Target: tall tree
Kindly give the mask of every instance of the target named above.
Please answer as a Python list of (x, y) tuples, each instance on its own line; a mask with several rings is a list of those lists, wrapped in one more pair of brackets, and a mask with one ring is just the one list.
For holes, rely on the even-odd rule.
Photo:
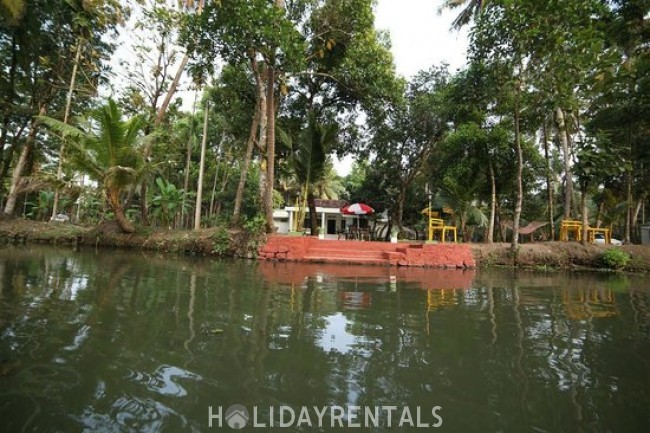
[[(50, 160), (57, 160), (56, 140), (46, 142), (25, 139), (29, 136), (36, 136), (31, 127), (38, 128), (38, 122), (32, 122), (32, 118), (44, 110), (55, 116), (62, 118), (66, 101), (66, 90), (68, 89), (78, 42), (79, 15), (75, 8), (78, 3), (61, 0), (52, 1), (34, 0), (29, 4), (20, 20), (12, 25), (0, 25), (0, 69), (8, 72), (0, 75), (0, 184), (15, 161), (13, 179), (20, 180), (29, 167), (22, 163), (37, 160), (46, 152)], [(112, 32), (121, 16), (121, 8), (111, 1), (96, 5), (102, 12), (95, 25), (85, 34), (88, 45), (92, 45), (93, 50), (83, 50), (79, 58), (79, 70), (85, 72), (75, 86), (79, 91), (74, 95), (76, 103), (83, 107), (88, 106), (89, 96), (95, 93), (97, 85), (106, 76), (102, 64), (113, 48), (102, 39), (106, 32)], [(14, 158), (19, 153), (24, 154), (25, 158)]]
[(200, 229), (201, 225), (202, 196), (203, 188), (203, 182), (205, 163), (205, 157), (208, 138), (208, 130), (209, 108), (209, 101), (206, 101), (204, 109), (204, 116), (203, 131), (201, 145), (201, 154), (199, 166), (199, 174), (197, 184), (196, 204), (195, 209), (194, 230)]
[[(500, 65), (505, 76), (510, 78), (507, 88), (511, 89), (510, 96), (502, 93), (501, 106), (510, 107), (515, 131), (515, 148), (517, 152), (517, 160), (523, 164), (521, 158), (521, 133), (530, 133), (531, 129), (522, 113), (532, 113), (531, 96), (535, 96), (539, 104), (556, 111), (559, 125), (559, 138), (566, 141), (565, 152), (565, 212), (570, 212), (569, 193), (573, 181), (570, 160), (570, 133), (567, 113), (574, 113), (575, 91), (585, 84), (590, 68), (596, 65), (602, 51), (602, 37), (593, 18), (603, 15), (603, 3), (597, 0), (586, 0), (579, 2), (560, 2), (556, 3), (496, 0), (492, 0), (486, 6), (476, 24), (472, 37), (472, 60), (478, 63)], [(516, 249), (519, 206), (515, 206), (513, 250), (516, 254)], [(520, 203), (521, 193), (516, 202)]]
[(401, 231), (404, 212), (404, 206), (407, 192), (415, 180), (422, 172), (429, 157), (446, 132), (448, 120), (444, 117), (445, 111), (443, 107), (444, 95), (449, 77), (447, 70), (443, 67), (420, 72), (412, 81), (399, 104), (388, 106), (383, 116), (372, 119), (374, 134), (369, 150), (376, 155), (376, 162), (386, 170), (385, 175), (391, 180), (392, 188), (396, 194), (396, 207), (391, 209), (392, 219)]
[(222, 55), (229, 61), (235, 64), (252, 64), (250, 59), (259, 57), (262, 69), (258, 70), (258, 96), (260, 103), (265, 102), (260, 108), (261, 118), (260, 122), (265, 140), (266, 158), (265, 162), (266, 182), (264, 205), (268, 232), (274, 230), (272, 217), (275, 156), (275, 121), (277, 110), (276, 97), (278, 81), (285, 73), (293, 68), (296, 61), (300, 61), (302, 49), (299, 34), (289, 19), (290, 12), (285, 11), (285, 1), (277, 0), (271, 3), (261, 0), (247, 1), (237, 0), (216, 4), (211, 3), (206, 5), (205, 12), (189, 23), (185, 39), (189, 50), (200, 54), (199, 63), (210, 70), (214, 67), (213, 60), (216, 54)]
[(647, 47), (648, 39), (647, 17), (650, 12), (650, 3), (640, 0), (617, 0), (611, 2), (612, 13), (601, 21), (607, 25), (606, 30), (607, 48), (605, 52), (609, 61), (592, 74), (591, 88), (594, 93), (588, 112), (589, 118), (587, 129), (595, 136), (605, 137), (605, 142), (612, 142), (626, 151), (618, 154), (623, 158), (626, 168), (625, 175), (617, 182), (608, 182), (608, 186), (614, 191), (618, 190), (619, 201), (625, 203), (626, 210), (624, 240), (628, 243), (634, 239), (638, 222), (638, 214), (649, 192), (648, 187), (650, 179), (650, 145), (649, 123), (650, 114), (650, 52)]
[[(303, 118), (313, 115), (321, 122), (345, 121), (341, 131), (338, 149), (340, 153), (352, 150), (356, 146), (354, 117), (360, 108), (368, 111), (382, 106), (386, 95), (400, 94), (401, 88), (395, 76), (387, 41), (373, 29), (372, 0), (327, 0), (311, 1), (303, 0), (294, 2), (238, 1), (223, 2), (220, 7), (206, 6), (206, 13), (189, 28), (187, 39), (190, 48), (200, 53), (204, 62), (208, 62), (217, 52), (230, 62), (249, 65), (257, 83), (257, 100), (253, 107), (259, 105), (259, 116), (254, 117), (260, 126), (258, 147), (265, 152), (266, 190), (272, 194), (275, 159), (280, 151), (273, 149), (275, 116)], [(270, 194), (265, 194), (267, 229), (271, 229)]]
[[(95, 32), (102, 34), (112, 29), (119, 23), (123, 23), (123, 8), (118, 0), (110, 0), (99, 3), (80, 0), (70, 0), (66, 2), (73, 11), (74, 17), (72, 23), (72, 30), (76, 37), (75, 55), (72, 64), (73, 66), (69, 81), (63, 118), (63, 122), (67, 124), (71, 115), (72, 101), (82, 54), (86, 50), (94, 51), (94, 47), (90, 43), (87, 48), (85, 45), (91, 42), (91, 35)], [(63, 167), (65, 156), (65, 140), (62, 140), (58, 154), (57, 180), (61, 181), (63, 174)], [(53, 218), (58, 214), (59, 191), (57, 187), (54, 195), (52, 216)]]

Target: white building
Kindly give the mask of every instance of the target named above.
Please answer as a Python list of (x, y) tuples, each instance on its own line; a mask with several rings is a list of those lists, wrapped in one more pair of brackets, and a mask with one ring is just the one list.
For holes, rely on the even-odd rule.
[[(339, 233), (344, 231), (353, 224), (356, 224), (356, 216), (343, 215), (340, 210), (348, 202), (341, 200), (329, 200), (315, 199), (316, 211), (319, 223), (319, 234), (324, 234), (326, 238), (337, 238)], [(275, 225), (278, 229), (277, 233), (286, 234), (295, 230), (297, 217), (300, 209), (296, 206), (288, 206), (283, 209), (274, 210), (273, 216)], [(309, 227), (309, 208), (305, 209), (305, 222), (304, 227)]]

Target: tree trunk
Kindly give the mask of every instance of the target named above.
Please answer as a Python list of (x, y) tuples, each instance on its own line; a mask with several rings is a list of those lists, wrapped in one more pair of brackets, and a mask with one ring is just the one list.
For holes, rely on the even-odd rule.
[(548, 139), (548, 134), (546, 121), (544, 121), (542, 133), (542, 136), (544, 148), (544, 152), (546, 163), (546, 176), (548, 207), (548, 215), (550, 227), (550, 240), (555, 240), (554, 223), (554, 192), (552, 176), (552, 166), (549, 152)]
[(520, 113), (519, 100), (521, 89), (521, 84), (518, 79), (515, 90), (514, 114), (515, 146), (517, 161), (517, 194), (513, 217), (513, 237), (511, 243), (511, 249), (512, 251), (514, 264), (518, 265), (519, 229), (523, 198), (523, 183), (522, 179), (523, 163), (523, 158), (521, 146), (520, 127)]
[[(633, 233), (632, 240), (638, 242), (639, 242), (638, 233), (639, 235), (639, 230), (637, 229), (638, 225), (639, 214), (640, 214), (643, 208), (647, 193), (643, 193), (641, 197), (637, 201), (635, 205), (632, 217), (632, 225)], [(641, 221), (644, 223), (644, 220)]]
[(581, 243), (585, 246), (587, 242), (588, 226), (589, 226), (588, 222), (587, 195), (587, 191), (586, 187), (581, 189), (581, 204), (582, 226), (582, 238)]
[(561, 108), (556, 108), (556, 120), (558, 128), (558, 133), (562, 149), (564, 161), (565, 181), (564, 219), (570, 219), (572, 214), (573, 181), (571, 163), (571, 152), (569, 140), (569, 132), (566, 124), (564, 112)]
[[(77, 48), (74, 60), (72, 74), (70, 81), (66, 102), (63, 123), (67, 124), (69, 120), (72, 100), (81, 53), (81, 38), (78, 38), (77, 43)], [(63, 137), (59, 151), (59, 157), (57, 171), (57, 180), (60, 181), (63, 175), (63, 165), (65, 149), (65, 139)], [(59, 188), (57, 187), (54, 194), (53, 202), (52, 219), (58, 214)]]
[(197, 192), (194, 225), (194, 229), (196, 230), (200, 229), (201, 212), (201, 208), (203, 184), (204, 171), (205, 155), (207, 143), (208, 120), (209, 116), (209, 103), (206, 103), (204, 117), (203, 134), (201, 148), (201, 153), (199, 171), (199, 175), (197, 187)]
[[(11, 50), (11, 63), (9, 70), (6, 88), (7, 90), (5, 99), (3, 102), (8, 107), (13, 107), (16, 93), (15, 88), (15, 79), (18, 62), (18, 51), (16, 39), (16, 33), (12, 31)], [(4, 160), (7, 156), (4, 154), (10, 121), (10, 114), (6, 112), (2, 122), (2, 128), (0, 132), (0, 165), (3, 165)], [(0, 185), (4, 184), (4, 175), (7, 175), (5, 170), (1, 176), (0, 174)], [(14, 136), (14, 143), (16, 139)]]
[[(161, 106), (157, 114), (154, 124), (155, 128), (161, 124), (165, 114), (171, 101), (171, 99), (176, 92), (184, 71), (186, 67), (189, 60), (189, 55), (186, 53), (182, 59), (172, 82), (168, 90)], [(197, 5), (197, 15), (202, 15), (204, 3), (201, 0)]]
[[(266, 221), (266, 229), (267, 233), (273, 233), (276, 229), (273, 220), (273, 201), (274, 181), (275, 159), (275, 119), (276, 113), (275, 90), (276, 71), (275, 70), (275, 47), (272, 47), (271, 53), (267, 59), (266, 80), (266, 88), (267, 96), (266, 100), (267, 106), (267, 142), (266, 191), (264, 206)], [(284, 13), (285, 4), (284, 0), (275, 0), (275, 7), (282, 10)]]
[[(297, 204), (298, 210), (296, 214), (296, 227), (295, 231), (299, 232), (303, 230), (306, 216), (306, 211), (308, 207), (308, 184), (305, 184), (305, 186), (301, 188), (300, 196), (297, 200)], [(304, 189), (304, 194), (302, 193)]]
[(272, 60), (267, 66), (267, 85), (266, 89), (267, 93), (267, 141), (266, 192), (264, 205), (266, 220), (266, 229), (267, 233), (273, 233), (275, 230), (273, 219), (273, 202), (274, 180), (275, 154), (275, 70)]
[(127, 218), (124, 212), (124, 206), (119, 206), (112, 211), (115, 213), (115, 220), (120, 227), (124, 233), (135, 233), (135, 228), (132, 222)]
[(189, 56), (185, 54), (170, 86), (168, 90), (161, 106), (157, 114), (154, 124), (155, 128), (161, 124), (173, 96), (176, 93), (180, 80), (189, 60)]
[(217, 155), (216, 162), (216, 166), (211, 193), (210, 199), (210, 203), (208, 211), (208, 216), (209, 220), (212, 220), (212, 218), (214, 211), (214, 205), (216, 194), (217, 185), (218, 181), (219, 171), (220, 166), (219, 165), (219, 159), (220, 159)]
[(120, 201), (119, 196), (120, 190), (113, 188), (108, 188), (106, 191), (109, 204), (115, 216), (116, 221), (121, 230), (125, 233), (134, 233), (135, 229), (134, 225), (129, 221), (125, 214), (124, 205)]
[(252, 121), (249, 136), (248, 138), (246, 152), (241, 167), (240, 177), (235, 197), (233, 216), (231, 223), (232, 226), (237, 226), (239, 223), (242, 203), (247, 177), (253, 151), (256, 134), (260, 121), (259, 117), (260, 113), (260, 101), (258, 100), (256, 104), (255, 112)]
[(490, 213), (488, 229), (487, 237), (486, 242), (489, 244), (493, 243), (494, 239), (494, 231), (496, 212), (496, 185), (494, 169), (493, 164), (491, 158), (488, 160), (489, 166), (489, 176), (491, 192)]
[(401, 233), (403, 229), (403, 221), (404, 205), (406, 194), (406, 190), (407, 186), (402, 182), (398, 195), (397, 200), (397, 206), (395, 218), (397, 226)]
[[(227, 167), (227, 163), (223, 157), (222, 159), (218, 152), (216, 152), (215, 159), (215, 173), (210, 197), (210, 201), (208, 209), (208, 220), (212, 222), (212, 217), (214, 213), (214, 203), (216, 194), (216, 190), (219, 176), (220, 166), (219, 162), (223, 159), (224, 171), (227, 179), (228, 172)], [(223, 153), (223, 148), (227, 133), (223, 132), (218, 147), (219, 151)], [(218, 208), (220, 209), (220, 202)], [(219, 212), (217, 212), (218, 217)]]
[[(31, 128), (25, 143), (13, 172), (9, 191), (4, 210), (4, 215), (13, 215), (18, 195), (17, 190), (27, 161), (33, 146), (37, 131), (39, 121), (35, 117), (31, 123)], [(45, 105), (41, 105), (39, 109), (39, 116), (46, 114), (46, 109)]]
[(632, 203), (633, 199), (632, 192), (632, 173), (631, 171), (627, 173), (626, 186), (626, 200), (627, 202), (625, 231), (624, 242), (628, 244), (631, 242), (631, 236), (632, 214)]
[(7, 154), (4, 155), (4, 160), (0, 169), (0, 196), (4, 195), (4, 191), (5, 189), (4, 185), (4, 181), (9, 171), (16, 147), (15, 143), (18, 141), (14, 138), (14, 143), (8, 150)]
[(319, 232), (318, 217), (316, 213), (315, 197), (311, 188), (309, 188), (307, 196), (308, 198), (308, 204), (310, 215), (310, 236), (318, 236)]
[(186, 218), (186, 206), (187, 196), (189, 193), (189, 188), (190, 184), (189, 182), (192, 151), (194, 147), (196, 135), (194, 132), (195, 119), (197, 96), (195, 91), (192, 112), (192, 121), (190, 129), (190, 136), (187, 143), (186, 150), (186, 159), (184, 175), (183, 194), (181, 210), (181, 224), (182, 228), (189, 227), (189, 218)]
[(603, 222), (602, 220), (602, 216), (604, 211), (604, 207), (605, 205), (604, 200), (601, 199), (601, 200), (598, 205), (597, 209), (596, 222), (596, 228), (601, 228)]
[(4, 215), (13, 215), (18, 195), (17, 191), (26, 163), (28, 156), (32, 149), (34, 134), (30, 133), (28, 140), (23, 147), (13, 172), (11, 183), (4, 210)]
[(189, 192), (189, 186), (190, 168), (192, 149), (193, 148), (194, 134), (192, 133), (188, 141), (186, 151), (186, 162), (185, 164), (184, 175), (183, 194), (181, 208), (181, 225), (184, 229), (186, 226), (186, 206), (187, 196)]
[[(228, 184), (229, 177), (230, 173), (230, 171), (227, 166), (224, 168), (224, 172), (219, 192), (222, 196), (225, 191)], [(222, 200), (218, 200), (216, 206), (215, 214), (217, 219), (219, 218), (222, 206)], [(216, 182), (216, 178), (215, 176), (215, 180)]]
[[(260, 100), (259, 99), (260, 107), (259, 134), (258, 146), (262, 155), (266, 154), (268, 123), (267, 96), (264, 85), (264, 81), (259, 73), (256, 74), (256, 79)], [(260, 203), (265, 203), (267, 185), (266, 166), (266, 160), (265, 156), (261, 156), (261, 160), (259, 178), (259, 183)], [(263, 205), (262, 208), (264, 210)]]

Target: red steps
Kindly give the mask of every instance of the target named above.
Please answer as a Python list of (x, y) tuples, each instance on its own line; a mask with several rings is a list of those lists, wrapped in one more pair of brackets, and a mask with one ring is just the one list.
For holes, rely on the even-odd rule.
[(279, 235), (272, 235), (258, 251), (258, 260), (292, 261), (301, 262), (343, 264), (363, 264), (420, 267), (463, 268), (472, 268), (476, 265), (470, 246), (465, 244), (445, 244), (427, 245), (415, 243), (407, 244), (403, 243), (393, 244), (382, 242), (342, 240), (321, 240), (309, 237), (295, 237)]
[(356, 243), (352, 244), (348, 243), (343, 245), (327, 245), (330, 243), (325, 243), (312, 247), (308, 248), (304, 260), (310, 262), (325, 263), (348, 264), (359, 264), (388, 265), (389, 263), (384, 244), (384, 249), (375, 248), (365, 249), (361, 243)]

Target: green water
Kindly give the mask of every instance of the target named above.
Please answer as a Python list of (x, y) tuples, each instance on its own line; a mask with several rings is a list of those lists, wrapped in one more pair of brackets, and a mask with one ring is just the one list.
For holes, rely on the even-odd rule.
[[(269, 426), (274, 415), (274, 431), (595, 432), (646, 432), (650, 423), (650, 278), (635, 276), (405, 270), (384, 268), (328, 267), (186, 258), (108, 250), (75, 252), (61, 248), (0, 248), (0, 432), (147, 432), (230, 431), (228, 426), (208, 417), (239, 403), (252, 414), (254, 405), (258, 412), (255, 422)], [(395, 406), (398, 413), (388, 428), (386, 410), (375, 424), (360, 417), (362, 428), (343, 427), (326, 415), (321, 429), (312, 410), (310, 422), (278, 427), (278, 412), (291, 407), (297, 415), (303, 406), (331, 406), (371, 408)], [(345, 414), (342, 425), (355, 424), (354, 409)], [(427, 427), (415, 428), (417, 406)], [(252, 427), (252, 417), (245, 431), (271, 430)], [(414, 420), (401, 419), (407, 409)]]

